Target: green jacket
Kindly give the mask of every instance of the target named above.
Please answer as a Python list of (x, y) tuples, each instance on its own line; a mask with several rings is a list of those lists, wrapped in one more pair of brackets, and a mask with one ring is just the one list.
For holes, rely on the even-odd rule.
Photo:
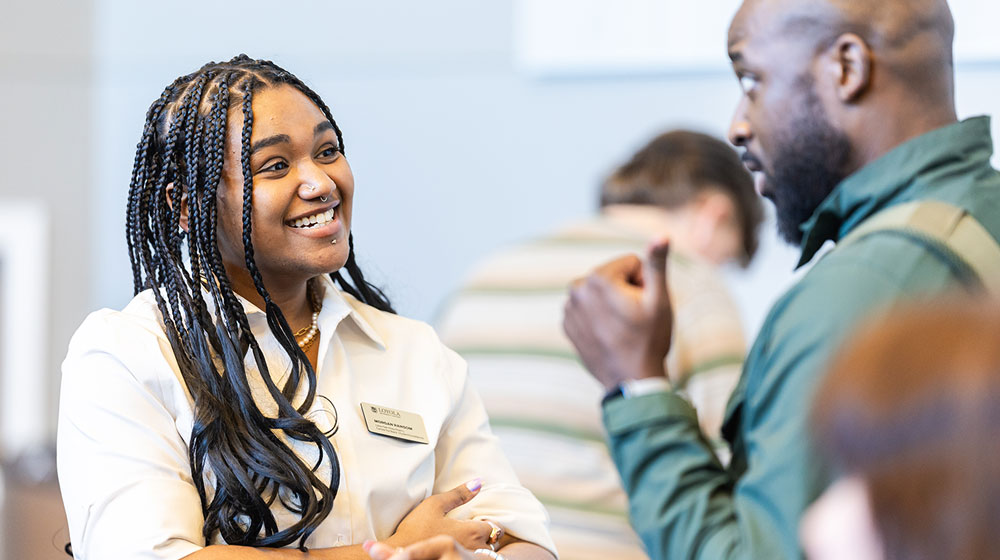
[[(740, 380), (729, 403), (723, 434), (733, 450), (730, 466), (722, 467), (698, 427), (694, 409), (672, 391), (606, 401), (603, 408), (610, 448), (628, 494), (632, 523), (653, 559), (788, 559), (801, 557), (797, 534), (800, 513), (826, 488), (833, 475), (810, 444), (808, 418), (812, 396), (829, 358), (858, 320), (903, 299), (929, 297), (961, 284), (960, 269), (914, 238), (883, 231), (829, 252), (773, 306), (750, 352)], [(840, 183), (802, 228), (805, 234), (800, 265), (810, 261), (826, 240), (839, 240), (871, 214), (892, 205), (919, 199), (937, 199), (968, 210), (995, 238), (1000, 238), (1000, 174), (990, 166), (992, 147), (988, 117), (979, 117), (941, 128), (904, 143)]]

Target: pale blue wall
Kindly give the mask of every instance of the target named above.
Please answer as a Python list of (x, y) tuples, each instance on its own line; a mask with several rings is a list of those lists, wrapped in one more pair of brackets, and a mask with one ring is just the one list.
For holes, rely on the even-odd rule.
[[(620, 76), (613, 78), (531, 79), (514, 70), (511, 7), (508, 2), (469, 2), (461, 0), (424, 0), (420, 2), (242, 2), (243, 9), (223, 8), (223, 3), (181, 1), (154, 3), (102, 0), (97, 2), (96, 163), (95, 305), (119, 307), (130, 298), (131, 283), (123, 236), (122, 214), (131, 164), (145, 109), (169, 81), (211, 59), (225, 59), (239, 52), (276, 60), (308, 82), (327, 100), (344, 130), (348, 154), (357, 182), (354, 229), (362, 261), (385, 286), (402, 313), (427, 320), (472, 263), (496, 247), (592, 211), (597, 180), (649, 136), (667, 127), (688, 126), (723, 135), (739, 91), (731, 75), (715, 70), (677, 75)], [(794, 251), (777, 245), (769, 224), (761, 258), (749, 273), (733, 276), (752, 328), (788, 278)], [(986, 66), (961, 72), (959, 95), (962, 113), (1000, 112), (1000, 66)], [(151, 42), (149, 27), (177, 29), (177, 39), (157, 34)], [(719, 38), (720, 56), (724, 56), (724, 38)]]

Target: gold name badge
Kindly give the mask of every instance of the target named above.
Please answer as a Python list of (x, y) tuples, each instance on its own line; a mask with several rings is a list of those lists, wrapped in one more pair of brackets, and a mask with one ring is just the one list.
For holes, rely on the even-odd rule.
[(400, 439), (406, 441), (421, 443), (425, 444), (429, 443), (423, 421), (420, 415), (413, 413), (365, 402), (361, 402), (362, 411), (368, 430), (372, 433)]

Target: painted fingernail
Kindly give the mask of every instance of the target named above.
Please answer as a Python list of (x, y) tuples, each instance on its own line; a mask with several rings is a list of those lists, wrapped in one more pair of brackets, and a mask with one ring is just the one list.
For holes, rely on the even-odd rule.
[(478, 477), (471, 480), (466, 483), (466, 486), (469, 491), (474, 492), (478, 491), (482, 486), (482, 479)]
[(368, 553), (373, 545), (374, 545), (376, 541), (372, 540), (365, 540), (362, 545), (364, 550)]

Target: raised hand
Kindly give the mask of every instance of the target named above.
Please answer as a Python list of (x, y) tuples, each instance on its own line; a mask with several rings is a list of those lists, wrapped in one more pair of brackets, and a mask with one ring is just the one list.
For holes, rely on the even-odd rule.
[(563, 323), (564, 330), (576, 348), (586, 368), (609, 390), (626, 380), (665, 375), (664, 360), (670, 346), (673, 317), (666, 282), (666, 262), (669, 244), (664, 240), (651, 245), (645, 262), (634, 255), (626, 256), (603, 265), (586, 277), (576, 280), (570, 287)]

